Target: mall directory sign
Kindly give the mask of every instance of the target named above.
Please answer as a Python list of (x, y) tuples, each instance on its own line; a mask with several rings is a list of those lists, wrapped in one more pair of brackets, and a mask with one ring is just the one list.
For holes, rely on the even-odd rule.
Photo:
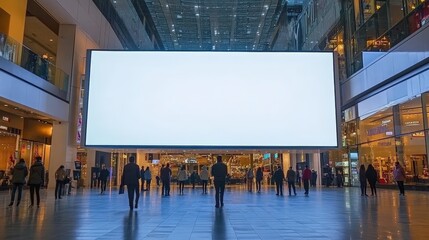
[(314, 147), (321, 148), (338, 147), (338, 120), (336, 99), (335, 54), (331, 52), (232, 52), (168, 51), (107, 51), (93, 50), (88, 52), (87, 73), (83, 134), (85, 146), (153, 148), (302, 148)]

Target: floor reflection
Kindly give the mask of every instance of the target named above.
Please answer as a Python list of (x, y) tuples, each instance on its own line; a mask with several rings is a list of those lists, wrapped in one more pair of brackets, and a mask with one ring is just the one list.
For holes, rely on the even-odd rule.
[(138, 233), (139, 222), (138, 221), (138, 212), (136, 211), (129, 211), (129, 214), (125, 216), (124, 215), (123, 224), (123, 229), (124, 227), (123, 234), (123, 238), (121, 239), (137, 239), (139, 238)]
[(225, 217), (224, 213), (223, 208), (221, 208), (215, 210), (214, 219), (212, 227), (212, 239), (217, 240), (221, 240), (226, 239), (227, 233)]

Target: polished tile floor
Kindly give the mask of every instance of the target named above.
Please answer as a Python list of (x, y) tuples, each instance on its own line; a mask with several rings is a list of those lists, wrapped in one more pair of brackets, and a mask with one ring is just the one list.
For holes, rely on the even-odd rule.
[(396, 190), (379, 190), (378, 197), (361, 197), (358, 188), (349, 188), (311, 189), (309, 197), (305, 197), (301, 189), (296, 196), (276, 196), (273, 188), (264, 188), (262, 193), (248, 193), (243, 186), (227, 187), (224, 208), (214, 209), (213, 188), (208, 195), (202, 195), (200, 189), (185, 188), (185, 195), (177, 195), (174, 187), (170, 197), (161, 197), (159, 190), (155, 187), (149, 192), (145, 192), (141, 195), (139, 208), (132, 211), (128, 207), (126, 194), (118, 195), (116, 189), (105, 195), (100, 195), (97, 190), (78, 190), (60, 200), (54, 200), (53, 190), (42, 190), (42, 202), (40, 208), (29, 208), (29, 190), (25, 191), (23, 201), (19, 207), (8, 207), (9, 195), (8, 191), (0, 192), (0, 239), (54, 239), (58, 240), (75, 239), (266, 239), (274, 240), (285, 239), (429, 239), (429, 192), (407, 192), (405, 197), (399, 196)]

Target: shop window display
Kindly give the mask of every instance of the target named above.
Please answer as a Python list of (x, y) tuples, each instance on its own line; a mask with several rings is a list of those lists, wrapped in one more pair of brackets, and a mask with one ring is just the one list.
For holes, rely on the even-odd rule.
[(388, 109), (378, 113), (366, 118), (360, 120), (359, 125), (359, 143), (371, 142), (377, 140), (394, 136), (394, 128), (392, 108), (388, 108)]
[(429, 183), (429, 179), (427, 171), (427, 161), (425, 145), (425, 136), (423, 131), (421, 132), (416, 132), (408, 135), (402, 136), (398, 145), (402, 146), (402, 151), (398, 151), (398, 153), (402, 152), (404, 156), (402, 156), (406, 173), (406, 182), (420, 182)]
[(400, 126), (401, 132), (402, 134), (414, 132), (418, 131), (422, 131), (424, 129), (423, 124), (423, 117), (421, 99), (420, 97), (412, 100), (403, 104), (400, 104), (399, 108), (400, 114)]
[(363, 164), (366, 166), (372, 163), (378, 174), (379, 183), (382, 184), (393, 183), (393, 177), (392, 173), (394, 165), (396, 159), (395, 138), (390, 138), (363, 144), (359, 145), (358, 149), (359, 153), (359, 165)]

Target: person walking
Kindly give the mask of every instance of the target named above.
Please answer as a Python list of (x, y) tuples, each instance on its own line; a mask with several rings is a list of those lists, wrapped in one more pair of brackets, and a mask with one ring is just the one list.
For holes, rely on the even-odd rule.
[(287, 172), (286, 179), (287, 177), (288, 186), (289, 196), (291, 196), (291, 190), (292, 188), (295, 196), (297, 195), (296, 192), (295, 184), (296, 174), (294, 170), (293, 170), (291, 166)]
[(365, 166), (363, 164), (360, 166), (359, 173), (359, 177), (361, 192), (361, 196), (368, 196), (366, 192), (367, 185), (366, 174)]
[(370, 186), (371, 192), (371, 196), (377, 195), (376, 187), (377, 177), (377, 173), (372, 164), (369, 164), (366, 171), (366, 179), (367, 179)]
[(317, 177), (317, 172), (314, 170), (312, 170), (311, 181), (311, 185), (312, 187), (316, 187)]
[(304, 185), (304, 190), (305, 190), (304, 194), (307, 195), (309, 194), (309, 184), (311, 177), (311, 171), (308, 166), (309, 165), (306, 165), (304, 170), (303, 171), (302, 178)]
[(195, 189), (195, 185), (197, 180), (197, 172), (196, 174), (195, 169), (191, 174), (189, 180), (190, 178), (190, 181), (192, 185), (192, 189)]
[(121, 186), (122, 188), (125, 184), (127, 187), (128, 197), (130, 210), (133, 210), (134, 194), (135, 192), (136, 196), (134, 208), (138, 208), (139, 192), (139, 179), (141, 178), (140, 173), (139, 167), (135, 162), (135, 157), (130, 155), (129, 159), (129, 163), (124, 166), (123, 172), (121, 180)]
[(140, 171), (141, 181), (141, 191), (144, 191), (145, 180), (144, 175), (145, 171), (144, 166), (142, 166)]
[(165, 166), (163, 165), (165, 164), (162, 164), (160, 169), (159, 172), (158, 177), (161, 183), (162, 183), (161, 192), (162, 190), (161, 196), (164, 196), (164, 185), (161, 178), (162, 174), (162, 171)]
[(215, 207), (219, 209), (219, 206), (223, 207), (224, 205), (224, 194), (225, 186), (227, 171), (227, 167), (222, 161), (222, 156), (217, 156), (217, 163), (214, 164), (211, 169), (211, 174), (214, 178), (215, 193), (216, 191), (215, 198), (216, 203)]
[(172, 172), (169, 166), (169, 163), (167, 163), (166, 166), (161, 169), (161, 173), (162, 187), (163, 188), (162, 192), (164, 195), (165, 196), (170, 196), (170, 184)]
[(276, 185), (276, 195), (279, 196), (283, 196), (283, 182), (285, 178), (284, 173), (280, 166), (278, 166), (277, 169), (274, 174), (273, 177), (274, 180)]
[(62, 165), (56, 170), (55, 175), (56, 182), (55, 191), (55, 199), (61, 199), (62, 192), (64, 184), (64, 180), (66, 179), (66, 173), (64, 167), (64, 165)]
[(339, 188), (344, 186), (343, 175), (341, 171), (337, 171), (336, 180), (338, 189)]
[(44, 183), (45, 169), (41, 161), (42, 159), (39, 155), (36, 159), (35, 163), (30, 167), (30, 171), (28, 183), (30, 187), (30, 198), (31, 202), (30, 206), (31, 208), (34, 204), (34, 193), (36, 193), (37, 205), (38, 208), (40, 205), (40, 188)]
[(252, 168), (249, 168), (246, 175), (246, 179), (249, 193), (250, 192), (252, 192), (253, 188), (253, 183), (254, 173)]
[(393, 171), (394, 180), (396, 181), (400, 192), (400, 195), (405, 196), (404, 182), (405, 180), (405, 171), (403, 167), (401, 166), (399, 162), (395, 162), (395, 167)]
[(103, 194), (105, 192), (107, 185), (107, 181), (109, 177), (110, 173), (106, 168), (106, 166), (104, 165), (102, 165), (102, 170), (100, 171), (99, 178), (101, 182), (101, 190), (100, 194)]
[(184, 165), (183, 165), (179, 171), (177, 179), (178, 179), (179, 185), (179, 194), (182, 195), (183, 195), (184, 185), (187, 180), (188, 180), (188, 175)]
[(207, 194), (207, 186), (209, 178), (209, 174), (206, 166), (202, 166), (202, 169), (200, 174), (200, 178), (202, 182), (203, 194)]
[(256, 189), (259, 194), (261, 191), (261, 183), (263, 179), (263, 175), (262, 168), (260, 167), (258, 167), (256, 173)]
[(151, 172), (149, 168), (150, 167), (146, 167), (146, 170), (144, 172), (144, 176), (143, 176), (145, 179), (146, 183), (146, 187), (145, 191), (149, 191), (150, 190), (151, 180), (152, 177)]
[(20, 159), (18, 163), (16, 164), (12, 170), (12, 178), (13, 188), (12, 192), (11, 199), (9, 206), (13, 206), (16, 191), (18, 190), (18, 197), (16, 206), (19, 206), (21, 200), (22, 194), (23, 185), (25, 184), (25, 179), (28, 174), (28, 170), (24, 159)]

